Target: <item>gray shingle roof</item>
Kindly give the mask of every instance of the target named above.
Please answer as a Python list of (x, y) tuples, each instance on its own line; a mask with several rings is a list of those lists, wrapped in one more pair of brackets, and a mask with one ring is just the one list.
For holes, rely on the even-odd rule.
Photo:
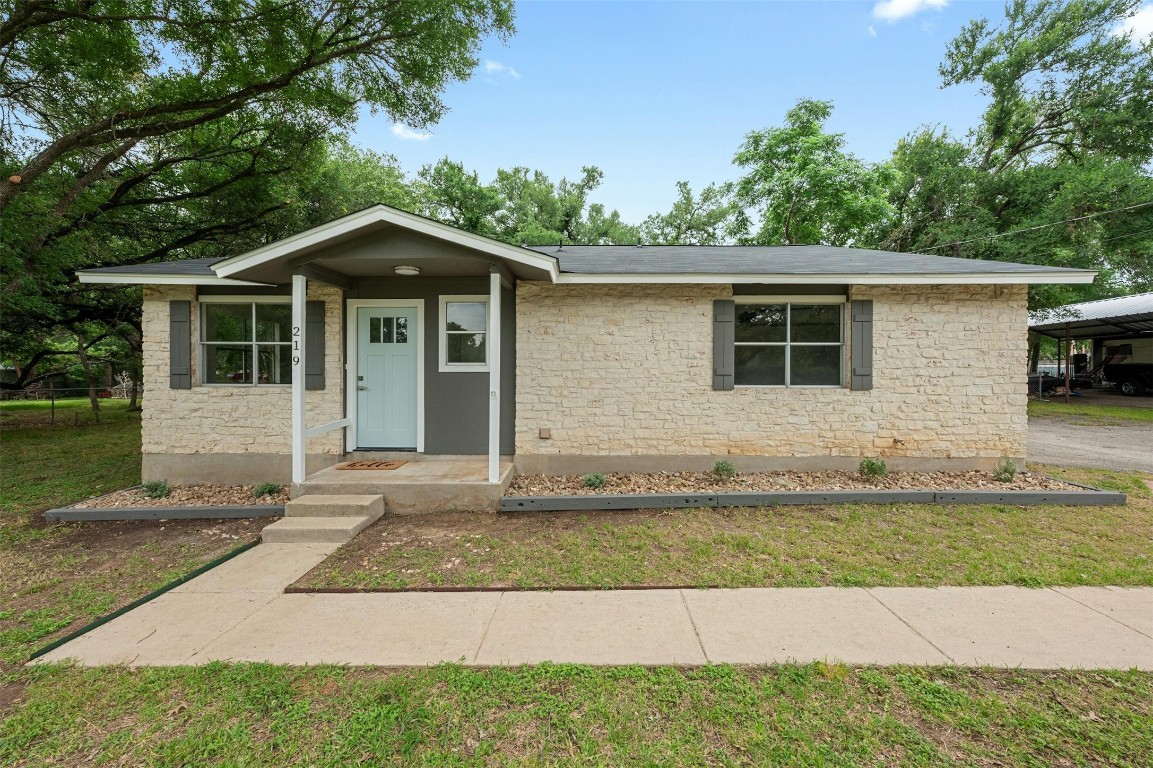
[(204, 258), (202, 259), (193, 259), (100, 268), (84, 271), (108, 274), (155, 275), (173, 275), (216, 276), (211, 267), (225, 258)]
[(792, 274), (800, 275), (847, 274), (905, 275), (912, 274), (1023, 274), (1041, 272), (1081, 271), (1044, 266), (853, 248), (805, 245), (785, 246), (684, 246), (650, 245), (641, 246), (597, 245), (589, 246), (565, 245), (559, 251), (556, 245), (530, 246), (532, 250), (558, 258), (561, 272), (588, 274)]

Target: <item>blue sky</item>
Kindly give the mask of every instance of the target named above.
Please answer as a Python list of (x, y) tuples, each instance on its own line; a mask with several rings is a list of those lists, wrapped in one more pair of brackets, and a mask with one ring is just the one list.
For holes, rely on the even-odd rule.
[(782, 123), (785, 111), (799, 98), (828, 99), (836, 104), (830, 128), (845, 134), (849, 150), (869, 161), (884, 160), (900, 138), (924, 124), (940, 125), (962, 135), (977, 123), (985, 102), (975, 87), (940, 88), (937, 68), (947, 44), (970, 18), (1001, 19), (1001, 0), (745, 1), (676, 2), (521, 0), (517, 4), (517, 34), (505, 44), (492, 40), (481, 50), (482, 65), (470, 81), (449, 87), (444, 98), (451, 111), (424, 136), (394, 123), (384, 115), (364, 117), (353, 140), (361, 146), (395, 155), (409, 174), (447, 155), (491, 181), (497, 168), (522, 165), (543, 171), (553, 179), (579, 177), (581, 165), (596, 165), (605, 172), (605, 181), (592, 197), (635, 223), (672, 205), (677, 180), (689, 180), (694, 189), (741, 175), (731, 160), (747, 132)]

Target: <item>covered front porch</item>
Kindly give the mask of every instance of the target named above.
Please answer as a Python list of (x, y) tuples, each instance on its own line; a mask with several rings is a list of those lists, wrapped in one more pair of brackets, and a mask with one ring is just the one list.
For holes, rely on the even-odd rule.
[[(465, 508), (474, 499), (493, 509), (512, 475), (515, 357), (515, 284), (518, 279), (550, 280), (557, 267), (554, 258), (448, 229), (438, 223), (389, 209), (375, 207), (320, 228), (215, 265), (216, 274), (225, 279), (291, 289), (291, 478), (295, 496), (316, 493), (382, 493), (391, 505), (408, 510), (422, 498), (437, 501), (438, 508)], [(329, 436), (324, 465), (388, 454), (408, 463), (389, 471), (341, 470), (332, 465), (315, 472), (318, 455), (309, 452), (309, 440)], [(338, 432), (344, 456), (332, 455), (332, 434)], [(323, 307), (313, 307), (318, 289), (328, 297)], [(328, 403), (320, 419), (314, 403)], [(327, 356), (327, 370), (319, 361)]]

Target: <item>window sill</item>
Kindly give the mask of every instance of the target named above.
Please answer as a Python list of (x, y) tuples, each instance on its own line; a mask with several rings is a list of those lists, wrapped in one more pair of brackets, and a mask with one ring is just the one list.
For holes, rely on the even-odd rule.
[(778, 389), (782, 390), (791, 389), (827, 389), (831, 390), (842, 389), (848, 390), (850, 388), (843, 385), (734, 385), (734, 389)]
[(490, 366), (487, 364), (480, 365), (476, 364), (441, 364), (439, 368), (439, 373), (458, 373), (462, 372), (471, 373), (485, 373), (490, 372)]

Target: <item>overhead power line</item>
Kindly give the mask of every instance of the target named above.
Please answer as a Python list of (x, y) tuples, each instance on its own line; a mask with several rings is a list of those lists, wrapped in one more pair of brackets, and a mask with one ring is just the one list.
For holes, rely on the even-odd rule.
[(1133, 210), (1153, 206), (1153, 200), (1128, 206), (1094, 213), (1059, 221), (981, 237), (934, 246), (922, 249), (926, 251), (930, 251), (1000, 238), (1091, 219), (1110, 214)]

